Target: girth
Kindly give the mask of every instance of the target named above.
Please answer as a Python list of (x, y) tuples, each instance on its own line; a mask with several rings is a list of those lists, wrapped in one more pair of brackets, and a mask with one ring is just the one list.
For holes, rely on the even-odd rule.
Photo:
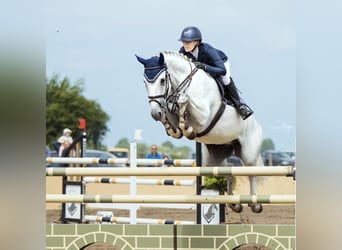
[(201, 137), (209, 133), (209, 132), (216, 124), (222, 115), (226, 107), (226, 104), (223, 102), (221, 102), (221, 104), (219, 108), (214, 117), (209, 125), (205, 130), (200, 133), (197, 134), (196, 137)]

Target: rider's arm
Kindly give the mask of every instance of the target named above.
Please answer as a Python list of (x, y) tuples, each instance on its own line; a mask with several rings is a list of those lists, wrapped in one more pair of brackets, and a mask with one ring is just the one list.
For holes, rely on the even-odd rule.
[(207, 72), (214, 77), (220, 75), (225, 75), (227, 72), (225, 67), (224, 62), (220, 56), (217, 50), (211, 47), (207, 48), (203, 51), (203, 60), (200, 61), (205, 64), (205, 71)]

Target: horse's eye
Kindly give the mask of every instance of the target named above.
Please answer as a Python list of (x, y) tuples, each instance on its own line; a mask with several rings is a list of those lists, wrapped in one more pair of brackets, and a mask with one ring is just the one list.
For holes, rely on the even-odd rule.
[(161, 79), (160, 82), (162, 84), (166, 83), (165, 82), (165, 79)]

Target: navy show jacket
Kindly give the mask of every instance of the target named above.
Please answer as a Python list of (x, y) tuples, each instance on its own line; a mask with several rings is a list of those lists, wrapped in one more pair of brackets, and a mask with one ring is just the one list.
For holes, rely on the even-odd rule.
[(205, 71), (209, 73), (212, 77), (215, 77), (226, 74), (226, 69), (224, 64), (228, 59), (227, 55), (223, 52), (222, 51), (217, 49), (206, 43), (200, 43), (198, 46), (199, 51), (197, 60), (195, 60), (191, 53), (189, 52), (185, 52), (184, 47), (180, 48), (179, 52), (194, 60), (205, 64)]

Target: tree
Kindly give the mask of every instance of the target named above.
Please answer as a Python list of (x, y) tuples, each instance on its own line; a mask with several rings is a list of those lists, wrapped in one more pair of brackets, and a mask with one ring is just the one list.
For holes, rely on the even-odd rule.
[(121, 138), (115, 146), (116, 147), (126, 148), (128, 149), (130, 148), (130, 144), (127, 138), (122, 138), (122, 140)]
[(261, 152), (265, 150), (274, 150), (275, 148), (274, 144), (272, 140), (273, 139), (267, 138), (263, 140), (262, 143), (261, 148)]
[(178, 147), (174, 147), (171, 151), (170, 154), (173, 159), (188, 159), (190, 157), (191, 149), (190, 147), (186, 146), (182, 146)]
[(166, 142), (163, 142), (161, 146), (166, 148), (170, 148), (170, 149), (174, 148), (174, 144), (173, 146), (172, 142), (168, 141), (164, 141)]
[(65, 77), (63, 80), (59, 80), (59, 75), (55, 75), (49, 79), (47, 77), (46, 94), (46, 141), (49, 145), (60, 136), (64, 128), (69, 127), (73, 132), (73, 137), (78, 136), (77, 131), (82, 131), (78, 128), (79, 124), (78, 119), (82, 118), (86, 119), (87, 135), (87, 141), (89, 146), (97, 149), (102, 147), (101, 142), (107, 131), (109, 130), (106, 124), (110, 117), (104, 112), (96, 101), (86, 99), (83, 95), (83, 90), (84, 84), (83, 80), (77, 80), (74, 84), (70, 83), (69, 79)]
[(143, 143), (137, 143), (137, 158), (145, 158), (146, 154), (150, 152), (150, 147)]

